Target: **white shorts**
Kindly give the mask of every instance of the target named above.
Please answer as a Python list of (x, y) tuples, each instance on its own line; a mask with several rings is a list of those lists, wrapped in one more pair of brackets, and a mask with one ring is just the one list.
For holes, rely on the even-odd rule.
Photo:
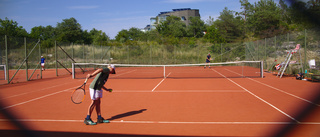
[(102, 98), (103, 93), (102, 95), (103, 92), (101, 88), (101, 90), (95, 90), (91, 88), (89, 88), (90, 96), (92, 100), (97, 100), (98, 98)]
[(46, 63), (41, 63), (41, 66), (44, 66), (45, 64)]

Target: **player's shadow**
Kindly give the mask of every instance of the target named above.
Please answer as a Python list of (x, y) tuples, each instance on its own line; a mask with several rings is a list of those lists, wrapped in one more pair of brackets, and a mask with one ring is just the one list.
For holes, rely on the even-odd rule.
[(120, 114), (113, 116), (107, 120), (111, 120), (120, 119), (121, 118), (130, 116), (142, 113), (142, 112), (148, 110), (146, 109), (142, 109), (140, 110), (127, 112), (122, 114)]

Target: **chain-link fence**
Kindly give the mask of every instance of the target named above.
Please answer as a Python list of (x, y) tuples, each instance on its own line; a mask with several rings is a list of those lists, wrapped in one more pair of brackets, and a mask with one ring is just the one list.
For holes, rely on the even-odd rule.
[(110, 57), (109, 56), (109, 47), (105, 46), (89, 45), (79, 44), (65, 43), (61, 42), (57, 42), (56, 45), (55, 54), (52, 59), (54, 59), (52, 64), (57, 66), (57, 75), (60, 75), (71, 74), (71, 71), (72, 63), (78, 62), (79, 63), (108, 63)]
[(320, 61), (320, 42), (319, 31), (314, 29), (267, 38), (259, 40), (241, 43), (231, 43), (213, 44), (201, 42), (197, 43), (182, 45), (170, 45), (160, 44), (153, 42), (147, 42), (143, 45), (139, 44), (135, 45), (120, 45), (111, 47), (105, 46), (90, 45), (56, 42), (50, 44), (55, 46), (51, 48), (41, 48), (48, 46), (42, 44), (40, 40), (4, 36), (0, 36), (0, 64), (8, 65), (9, 74), (8, 79), (10, 80), (15, 75), (14, 81), (23, 81), (42, 78), (42, 74), (40, 70), (40, 56), (45, 57), (45, 68), (56, 72), (56, 76), (70, 74), (72, 62), (83, 63), (108, 63), (131, 64), (155, 64), (159, 65), (178, 64), (189, 64), (204, 63), (209, 52), (214, 60), (211, 62), (248, 61), (264, 61), (264, 68), (269, 71), (273, 71), (275, 65), (284, 62), (288, 50), (294, 49), (298, 43), (301, 45), (300, 49), (292, 56), (291, 60), (297, 62), (289, 67), (287, 73), (294, 74), (304, 71), (310, 71), (314, 73), (319, 73), (318, 71), (309, 69), (308, 61), (312, 59), (316, 59), (316, 63), (319, 67)]
[(300, 44), (300, 48), (297, 52), (292, 54), (291, 61), (293, 63), (289, 63), (289, 68), (287, 69), (287, 73), (292, 74), (296, 74), (302, 72), (302, 73), (310, 71), (313, 71), (314, 73), (318, 73), (317, 70), (309, 70), (309, 66), (308, 61), (312, 59), (316, 59), (316, 64), (320, 64), (320, 36), (318, 30), (314, 29), (315, 30), (307, 30), (299, 32), (282, 35), (255, 41), (245, 43), (246, 47), (246, 60), (252, 60), (256, 61), (260, 60), (264, 61), (265, 68), (269, 71), (275, 71), (275, 65), (283, 63), (287, 57), (288, 51), (292, 50), (296, 48), (297, 44)]
[(187, 45), (168, 45), (150, 44), (135, 46), (130, 45), (114, 46), (110, 48), (110, 57), (113, 58), (113, 63), (134, 64), (155, 64), (159, 65), (178, 64), (186, 64), (205, 63), (206, 57), (210, 53), (213, 59), (212, 63), (213, 62), (218, 62), (237, 61), (245, 59), (245, 55), (244, 44), (240, 43), (232, 43), (228, 44), (209, 44)]
[(37, 79), (41, 79), (41, 73), (39, 69), (40, 65), (40, 60), (39, 58), (41, 54), (40, 45), (40, 40), (21, 38), (17, 37), (3, 36), (0, 40), (0, 50), (1, 48), (0, 55), (0, 64), (5, 64), (6, 66), (7, 71), (1, 71), (0, 73), (4, 73), (6, 72), (7, 79), (5, 80), (12, 82), (19, 82)]
[[(105, 46), (85, 45), (83, 44), (79, 45), (75, 45), (70, 43), (54, 42), (54, 47), (50, 48), (41, 48), (47, 45), (41, 45), (41, 41), (35, 39), (15, 37), (5, 36), (0, 36), (0, 65), (5, 67), (0, 67), (0, 76), (2, 77), (6, 76), (8, 79), (0, 78), (0, 84), (11, 83), (15, 83), (43, 78), (54, 77), (69, 74), (71, 75), (71, 64), (74, 62), (89, 62), (106, 63), (109, 58), (109, 47)], [(42, 55), (45, 59), (45, 70), (42, 71), (40, 61)], [(46, 71), (46, 75), (42, 75), (44, 71)], [(6, 71), (2, 69), (6, 68)]]

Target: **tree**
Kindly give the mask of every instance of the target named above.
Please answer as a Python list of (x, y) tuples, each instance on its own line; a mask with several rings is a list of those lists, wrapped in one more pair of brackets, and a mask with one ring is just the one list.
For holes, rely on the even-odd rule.
[(281, 14), (280, 9), (277, 5), (273, 0), (261, 0), (254, 4), (253, 13), (253, 14), (248, 17), (248, 21), (249, 25), (248, 26), (249, 28), (255, 35), (257, 37), (261, 36), (261, 38), (270, 37), (271, 37), (277, 34), (281, 33), (280, 25), (281, 23)]
[(91, 36), (92, 40), (92, 42), (91, 43), (95, 45), (107, 45), (107, 44), (109, 40), (109, 38), (104, 31), (103, 33), (102, 30), (97, 30), (94, 28), (90, 31), (89, 35)]
[(181, 18), (180, 18), (176, 16), (168, 16), (165, 21), (161, 22), (156, 28), (159, 33), (164, 36), (183, 37), (186, 36), (186, 24), (181, 21)]
[(235, 12), (230, 10), (226, 7), (225, 8), (218, 18), (214, 23), (220, 34), (223, 39), (225, 39), (225, 42), (229, 43), (230, 42), (235, 42), (238, 38), (243, 37), (243, 24), (241, 21), (241, 17), (237, 16), (237, 17), (234, 16)]
[(243, 19), (244, 23), (245, 22), (247, 21), (247, 17), (251, 15), (252, 15), (252, 9), (253, 11), (252, 7), (253, 8), (252, 4), (249, 3), (248, 0), (240, 0), (241, 6), (241, 8), (239, 8), (244, 10), (241, 12), (235, 14), (240, 15), (241, 15)]
[(44, 27), (42, 26), (34, 27), (31, 29), (31, 33), (29, 34), (31, 38), (38, 39), (42, 40), (41, 41), (42, 47), (52, 47), (54, 46), (54, 42), (53, 42), (56, 35), (55, 34), (55, 28), (49, 25), (50, 26)]
[(206, 34), (204, 37), (210, 41), (208, 42), (215, 43), (224, 43), (225, 41), (221, 36), (218, 30), (214, 25), (214, 24), (212, 25), (207, 27)]
[(57, 40), (60, 41), (66, 42), (81, 43), (83, 42), (82, 37), (82, 33), (81, 26), (77, 21), (76, 19), (72, 17), (73, 18), (68, 19), (64, 19), (63, 22), (59, 23), (57, 23), (56, 30), (57, 36)]
[(5, 20), (0, 19), (0, 35), (16, 36), (19, 37), (27, 37), (28, 35), (27, 31), (21, 26), (18, 26), (18, 23), (16, 21), (10, 20), (6, 17)]
[(198, 38), (202, 37), (204, 35), (203, 33), (205, 29), (205, 27), (204, 22), (199, 18), (201, 17), (190, 17), (190, 25), (188, 27), (189, 33), (193, 34), (191, 36)]
[(280, 25), (285, 27), (289, 30), (287, 31), (293, 30), (295, 25), (291, 25), (292, 23), (292, 22), (289, 15), (289, 10), (288, 6), (285, 2), (284, 0), (280, 0), (279, 3), (280, 12), (281, 20)]
[(128, 32), (129, 36), (129, 39), (132, 40), (138, 41), (142, 41), (146, 40), (145, 33), (140, 30), (140, 29), (132, 27), (133, 28), (130, 28)]
[(320, 18), (320, 1), (318, 0), (309, 0), (307, 3), (308, 8), (309, 6), (308, 12), (309, 16), (310, 14), (309, 19), (311, 19), (311, 22), (317, 27), (319, 27), (320, 21), (319, 16)]
[(299, 27), (297, 28), (303, 29), (310, 28), (319, 27), (320, 21), (319, 17), (320, 15), (320, 1), (318, 0), (310, 0), (306, 3), (302, 1), (292, 1), (291, 6), (289, 9), (290, 16), (294, 24), (295, 24)]
[(119, 32), (118, 33), (116, 37), (115, 35), (116, 41), (122, 42), (122, 43), (127, 41), (128, 39), (129, 41), (129, 34), (127, 30), (124, 29)]
[(247, 1), (249, 0), (240, 0), (241, 6), (241, 8), (239, 8), (244, 10), (241, 12), (236, 12), (236, 15), (239, 15), (241, 18), (242, 23), (243, 21), (244, 27), (244, 35), (245, 37), (249, 37), (247, 33), (248, 30), (246, 29), (248, 29), (247, 24), (247, 18), (251, 15), (252, 15), (253, 6)]
[(50, 26), (44, 27), (43, 26), (33, 27), (31, 30), (30, 37), (32, 38), (39, 39), (43, 40), (52, 39), (55, 37), (55, 28), (49, 25)]
[(116, 41), (123, 42), (125, 42), (129, 40), (134, 41), (145, 41), (149, 38), (147, 38), (147, 34), (146, 34), (139, 29), (133, 27), (128, 30), (121, 30), (116, 37)]
[(210, 25), (214, 25), (214, 17), (213, 19), (210, 15), (208, 20), (207, 18), (206, 25), (212, 26)]

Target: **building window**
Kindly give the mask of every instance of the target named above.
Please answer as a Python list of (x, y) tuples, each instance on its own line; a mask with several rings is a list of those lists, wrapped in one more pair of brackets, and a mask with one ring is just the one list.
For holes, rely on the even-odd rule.
[(184, 16), (182, 16), (181, 19), (182, 21), (186, 21), (186, 17)]

